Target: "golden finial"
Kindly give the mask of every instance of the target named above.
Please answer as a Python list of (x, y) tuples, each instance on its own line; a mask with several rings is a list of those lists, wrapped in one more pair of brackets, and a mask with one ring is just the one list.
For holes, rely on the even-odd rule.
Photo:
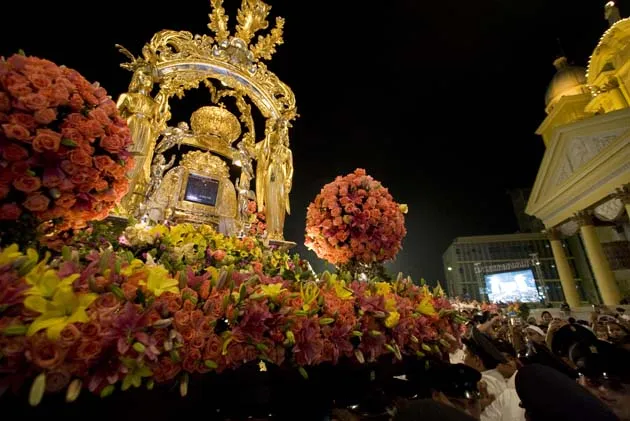
[(210, 21), (207, 27), (215, 33), (215, 39), (219, 42), (226, 40), (229, 36), (228, 23), (228, 17), (225, 13), (224, 7), (223, 9), (222, 5), (224, 0), (211, 0), (211, 5), (212, 9), (209, 15)]
[(212, 11), (209, 15), (210, 19), (208, 26), (214, 33), (214, 38), (223, 50), (233, 50), (238, 49), (246, 51), (249, 46), (249, 51), (239, 54), (253, 62), (263, 59), (270, 60), (276, 51), (276, 46), (283, 43), (284, 18), (276, 17), (275, 26), (266, 36), (259, 35), (255, 44), (250, 43), (259, 31), (266, 30), (269, 26), (268, 18), (271, 6), (260, 0), (242, 0), (236, 19), (237, 23), (234, 35), (231, 38), (228, 26), (229, 19), (223, 7), (223, 0), (211, 0)]

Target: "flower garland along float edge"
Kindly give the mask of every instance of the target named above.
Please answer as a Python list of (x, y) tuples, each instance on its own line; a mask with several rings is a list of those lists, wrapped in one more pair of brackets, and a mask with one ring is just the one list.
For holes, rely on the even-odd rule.
[(397, 362), (405, 357), (423, 358), (428, 355), (441, 355), (459, 340), (460, 321), (445, 297), (400, 276), (393, 282), (359, 281), (327, 272), (317, 278), (306, 261), (265, 246), (258, 238), (229, 238), (215, 232), (211, 227), (184, 224), (175, 226), (130, 227), (117, 246), (96, 249), (75, 244), (64, 247), (61, 256), (41, 255), (33, 249), (22, 250), (15, 244), (0, 251), (0, 368), (11, 385), (30, 384), (29, 403), (37, 405), (45, 394), (65, 391), (68, 402), (76, 399), (84, 388), (105, 398), (117, 389), (124, 390), (179, 381), (181, 395), (186, 395), (190, 375), (234, 370), (253, 360), (299, 371), (307, 379), (309, 369), (320, 364), (369, 364), (385, 357)]

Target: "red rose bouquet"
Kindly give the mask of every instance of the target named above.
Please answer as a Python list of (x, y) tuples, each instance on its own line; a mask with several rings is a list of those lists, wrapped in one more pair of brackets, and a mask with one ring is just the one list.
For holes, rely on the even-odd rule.
[(370, 176), (362, 169), (358, 169), (344, 177), (339, 176), (333, 182), (326, 185), (308, 207), (306, 227), (306, 246), (315, 252), (317, 256), (333, 264), (338, 265), (353, 262), (368, 264), (383, 262), (394, 258), (401, 248), (401, 242), (406, 233), (404, 222), (404, 214), (405, 206), (395, 202), (388, 190)]
[(127, 171), (133, 166), (133, 158), (126, 148), (131, 142), (130, 132), (125, 121), (119, 116), (116, 105), (98, 83), (91, 84), (76, 71), (39, 58), (14, 55), (8, 59), (0, 58), (0, 222), (12, 223), (22, 217), (32, 217), (37, 224), (51, 220), (56, 231), (83, 227), (87, 221), (105, 218), (128, 190)]

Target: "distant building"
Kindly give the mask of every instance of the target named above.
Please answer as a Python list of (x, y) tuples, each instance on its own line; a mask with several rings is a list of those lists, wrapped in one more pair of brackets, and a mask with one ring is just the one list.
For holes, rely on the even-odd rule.
[(539, 233), (543, 231), (545, 227), (541, 220), (540, 220), (534, 216), (527, 214), (525, 210), (531, 193), (531, 189), (526, 188), (512, 189), (508, 191), (512, 201), (514, 213), (517, 219), (520, 233)]
[(554, 62), (557, 70), (547, 90), (545, 101), (546, 117), (536, 132), (542, 136), (546, 150), (527, 205), (527, 213), (542, 220), (548, 234), (567, 301), (571, 306), (578, 304), (580, 297), (576, 295), (576, 281), (562, 243), (574, 239), (581, 239), (600, 294), (605, 305), (617, 305), (622, 298), (630, 296), (630, 227), (627, 220), (630, 213), (630, 18), (621, 19), (614, 2), (608, 2), (605, 14), (610, 26), (602, 36), (589, 60), (587, 68), (570, 65), (564, 56)]
[[(489, 277), (494, 274), (532, 270), (540, 300), (552, 304), (558, 304), (565, 301), (560, 280), (549, 241), (544, 233), (519, 233), (501, 235), (462, 237), (456, 238), (443, 255), (444, 270), (446, 277), (446, 289), (449, 296), (467, 297), (471, 299), (490, 301), (489, 292)], [(575, 238), (561, 243), (568, 258), (569, 266), (577, 285), (577, 291), (582, 302), (599, 303), (599, 298), (579, 239)]]

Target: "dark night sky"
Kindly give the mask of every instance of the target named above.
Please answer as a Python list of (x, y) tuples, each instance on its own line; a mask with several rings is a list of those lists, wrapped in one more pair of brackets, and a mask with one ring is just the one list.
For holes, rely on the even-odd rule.
[[(296, 171), (292, 196), (293, 214), (288, 218), (284, 236), (299, 243), (301, 253), (315, 263), (317, 259), (302, 247), (306, 206), (324, 184), (361, 166), (390, 189), (397, 201), (409, 204), (407, 223), (408, 234), (394, 269), (432, 281), (443, 278), (441, 256), (455, 236), (509, 233), (518, 230), (506, 189), (532, 186), (544, 151), (542, 140), (533, 133), (544, 117), (544, 92), (555, 71), (551, 63), (558, 54), (557, 37), (572, 63), (584, 65), (607, 25), (603, 17), (604, 0), (453, 0), (447, 1), (395, 0), (271, 1), (273, 15), (286, 17), (285, 41), (268, 67), (295, 90), (300, 118), (295, 122), (291, 138)], [(0, 55), (9, 55), (19, 49), (77, 69), (90, 80), (98, 80), (115, 97), (126, 90), (131, 75), (118, 66), (124, 59), (113, 46), (118, 42), (137, 54), (154, 33), (162, 29), (188, 30), (194, 33), (207, 33), (208, 0), (183, 0), (167, 3), (112, 0), (105, 2), (12, 2), (12, 12), (4, 12), (0, 29)], [(620, 1), (623, 16), (627, 16), (630, 0)], [(226, 0), (227, 8), (240, 1)]]

